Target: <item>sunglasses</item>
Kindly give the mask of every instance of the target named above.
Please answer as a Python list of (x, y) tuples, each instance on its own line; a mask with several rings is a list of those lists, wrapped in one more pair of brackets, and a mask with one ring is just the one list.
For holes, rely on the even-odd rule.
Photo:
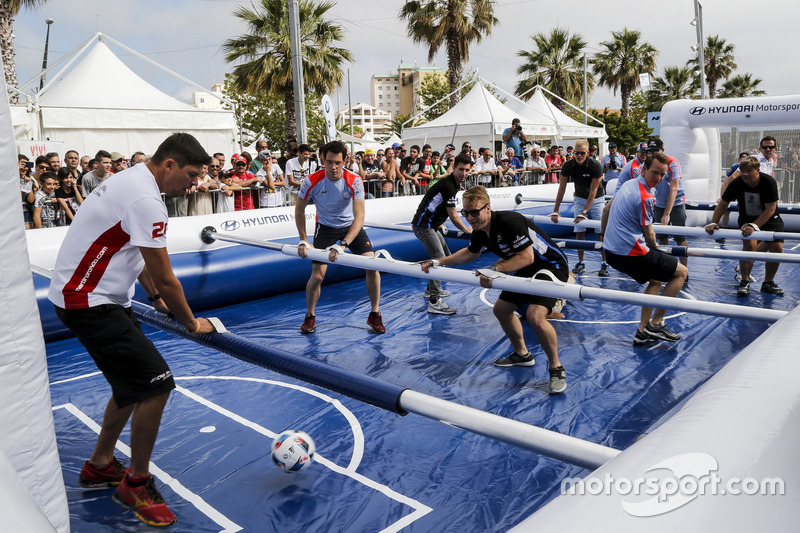
[(778, 148), (775, 146), (763, 146), (763, 145), (759, 148), (767, 150), (772, 150)]
[(583, 156), (581, 155), (586, 155), (587, 152), (583, 151), (574, 151), (573, 153), (574, 155), (578, 155)]
[(244, 162), (238, 162), (234, 165), (237, 166), (245, 166), (248, 165)]
[(208, 165), (208, 168), (220, 168), (220, 165)]
[(478, 209), (472, 210), (467, 210), (463, 209), (459, 212), (465, 217), (477, 217), (480, 213), (480, 212), (486, 208), (489, 204), (487, 203), (482, 207)]
[(39, 165), (38, 168), (40, 169), (47, 170), (51, 168), (50, 166), (46, 165)]

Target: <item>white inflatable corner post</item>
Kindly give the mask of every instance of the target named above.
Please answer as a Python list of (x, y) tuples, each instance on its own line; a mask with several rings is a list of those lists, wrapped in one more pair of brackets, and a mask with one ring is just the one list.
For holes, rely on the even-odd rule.
[(0, 324), (0, 489), (0, 513), (3, 531), (24, 531), (28, 533), (44, 531), (69, 532), (69, 512), (56, 441), (43, 336), (28, 258), (19, 187), (18, 162), (5, 81), (0, 83), (3, 101), (0, 106), (0, 214), (3, 220), (0, 240), (0, 314), (4, 318)]
[(666, 103), (661, 112), (661, 134), (666, 154), (676, 158), (680, 163), (687, 199), (715, 201), (719, 198), (722, 174), (719, 127), (743, 127), (789, 125), (800, 124), (800, 95), (696, 100), (678, 100)]

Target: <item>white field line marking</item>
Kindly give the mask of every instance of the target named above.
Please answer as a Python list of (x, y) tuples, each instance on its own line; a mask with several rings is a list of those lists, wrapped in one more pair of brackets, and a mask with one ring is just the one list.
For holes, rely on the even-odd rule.
[[(242, 530), (242, 528), (205, 502), (201, 497), (195, 494), (182, 485), (179, 481), (165, 472), (151, 461), (149, 465), (151, 473), (163, 483), (169, 486), (174, 492), (194, 506), (202, 513), (219, 525), (224, 528), (220, 533), (234, 533)], [(53, 411), (64, 408), (96, 433), (100, 433), (100, 426), (93, 420), (72, 403), (53, 406)], [(130, 447), (118, 440), (116, 444), (116, 448), (130, 458)]]
[(77, 376), (75, 377), (65, 379), (53, 382), (50, 383), (50, 386), (79, 380), (84, 379), (98, 375), (103, 374), (99, 371), (94, 372)]
[[(335, 472), (346, 476), (398, 502), (411, 507), (415, 511), (383, 529), (380, 533), (395, 533), (432, 511), (431, 507), (425, 505), (386, 486), (355, 472), (355, 468), (351, 468), (352, 464), (346, 468), (337, 465), (317, 452), (314, 459), (317, 462)], [(274, 438), (277, 434), (222, 407), (180, 386), (175, 389), (190, 398), (252, 429), (257, 432), (270, 438)], [(333, 403), (339, 403), (338, 401), (320, 392), (300, 386), (258, 378), (237, 377), (229, 376), (193, 376), (176, 378), (181, 380), (198, 379), (218, 379), (250, 381), (283, 386), (309, 393)], [(356, 419), (362, 447), (364, 438)], [(342, 406), (346, 412), (352, 414)]]
[[(248, 381), (283, 387), (296, 390), (318, 398), (330, 404), (340, 412), (350, 425), (354, 440), (353, 451), (350, 462), (345, 470), (355, 472), (363, 458), (365, 440), (363, 432), (357, 417), (339, 401), (322, 392), (299, 385), (260, 378), (252, 378), (236, 376), (214, 376), (196, 376), (174, 377), (175, 380), (209, 379)], [(226, 409), (178, 386), (179, 391), (191, 396), (195, 400), (220, 413), (273, 439), (277, 436), (277, 434), (259, 425), (249, 421)]]

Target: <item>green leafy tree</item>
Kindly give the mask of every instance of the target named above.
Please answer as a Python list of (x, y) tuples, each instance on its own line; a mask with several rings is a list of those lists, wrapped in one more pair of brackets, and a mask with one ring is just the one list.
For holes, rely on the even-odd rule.
[(605, 125), (606, 131), (609, 137), (607, 142), (614, 142), (623, 151), (629, 154), (635, 152), (636, 148), (639, 143), (647, 140), (652, 134), (653, 129), (649, 127), (642, 117), (634, 116), (622, 117), (620, 113), (611, 112), (606, 107), (601, 114), (594, 109), (592, 113), (596, 115)]
[[(2, 47), (2, 58), (6, 83), (9, 88), (16, 88), (18, 84), (18, 80), (16, 72), (15, 54), (15, 50), (13, 42), (13, 18), (24, 8), (31, 10), (43, 4), (48, 0), (0, 0), (0, 44)], [(10, 103), (16, 103), (18, 99), (17, 93), (10, 93), (9, 97)]]
[[(262, 0), (258, 3), (251, 4), (252, 9), (241, 6), (234, 11), (234, 15), (246, 24), (247, 33), (225, 41), (222, 47), (228, 62), (242, 62), (234, 66), (232, 80), (236, 89), (247, 94), (278, 96), (282, 98), (284, 110), (284, 137), (296, 137), (293, 79), (289, 30), (288, 3), (284, 0)], [(320, 94), (330, 93), (341, 84), (343, 77), (342, 64), (353, 59), (349, 51), (335, 45), (343, 39), (343, 28), (337, 23), (325, 20), (327, 13), (336, 3), (327, 1), (299, 0), (300, 37), (305, 91)], [(312, 104), (307, 100), (306, 104), (309, 108)]]
[[(281, 149), (286, 139), (286, 132), (285, 127), (286, 115), (284, 102), (282, 96), (266, 93), (252, 95), (238, 90), (230, 74), (226, 74), (226, 78), (223, 87), (223, 94), (231, 102), (234, 113), (241, 126), (243, 144), (248, 145), (259, 139), (266, 139), (272, 149)], [(316, 93), (311, 92), (306, 94), (306, 120), (308, 128), (308, 142), (313, 146), (321, 146), (326, 130), (326, 125), (320, 109), (321, 96)]]
[(605, 49), (596, 53), (592, 60), (592, 70), (598, 77), (598, 84), (611, 88), (615, 95), (619, 89), (621, 99), (621, 114), (624, 119), (629, 113), (630, 98), (638, 83), (640, 74), (645, 73), (652, 74), (656, 69), (656, 58), (658, 51), (650, 44), (642, 40), (640, 31), (624, 29), (618, 32), (612, 32), (612, 40), (599, 43)]
[(683, 99), (697, 99), (699, 87), (698, 79), (694, 77), (691, 67), (666, 66), (662, 77), (656, 77), (653, 81), (652, 88), (649, 94), (652, 102), (659, 111), (668, 101)]
[(403, 124), (411, 118), (411, 114), (404, 114), (398, 113), (393, 116), (391, 120), (386, 123), (386, 126), (384, 131), (387, 136), (391, 136), (395, 132), (398, 136), (402, 136), (402, 128), (414, 127), (423, 123), (425, 121), (417, 118), (404, 125)]
[(728, 79), (723, 85), (719, 97), (724, 98), (738, 98), (756, 96), (765, 96), (767, 93), (759, 88), (762, 79), (753, 77), (749, 72), (744, 74), (737, 75)]
[[(521, 50), (516, 53), (525, 61), (517, 69), (518, 74), (525, 77), (516, 84), (515, 94), (528, 100), (532, 95), (531, 89), (539, 85), (571, 103), (580, 103), (583, 99), (583, 80), (584, 76), (583, 59), (586, 42), (580, 34), (570, 34), (567, 29), (555, 28), (548, 34), (540, 33), (530, 36), (535, 46), (530, 50)], [(594, 87), (594, 78), (588, 74), (587, 86), (590, 94)], [(565, 103), (555, 98), (553, 104), (562, 111), (566, 109)]]
[[(406, 2), (401, 9), (398, 18), (407, 20), (407, 33), (415, 43), (422, 43), (428, 45), (428, 61), (432, 61), (439, 49), (445, 47), (448, 60), (448, 76), (450, 88), (461, 86), (464, 64), (469, 61), (469, 50), (471, 43), (480, 43), (484, 36), (488, 36), (498, 21), (494, 14), (494, 0), (415, 0)], [(457, 92), (450, 96), (450, 106), (454, 106), (460, 99), (460, 93)]]
[[(704, 51), (705, 76), (707, 84), (709, 98), (715, 98), (718, 82), (723, 79), (727, 79), (737, 68), (734, 53), (735, 46), (717, 35), (713, 36), (708, 36)], [(694, 57), (687, 62), (687, 66), (693, 71), (699, 71), (699, 57)]]

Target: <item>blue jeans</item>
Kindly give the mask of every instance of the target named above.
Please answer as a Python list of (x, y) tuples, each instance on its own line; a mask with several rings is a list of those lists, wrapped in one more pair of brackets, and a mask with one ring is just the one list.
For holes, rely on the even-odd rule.
[[(439, 259), (451, 255), (451, 253), (441, 232), (436, 229), (416, 226), (412, 226), (414, 234), (421, 242), (431, 259)], [(441, 289), (441, 281), (430, 279), (427, 287), (432, 301), (438, 300)]]

